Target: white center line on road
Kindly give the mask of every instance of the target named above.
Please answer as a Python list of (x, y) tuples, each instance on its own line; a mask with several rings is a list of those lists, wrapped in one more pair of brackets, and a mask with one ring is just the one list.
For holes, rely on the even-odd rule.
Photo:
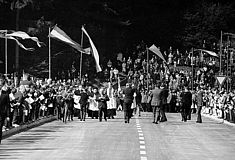
[(144, 140), (144, 137), (139, 137), (139, 140)]
[(141, 154), (140, 159), (143, 160), (147, 160), (147, 157), (146, 156), (142, 156), (142, 155), (146, 155), (147, 153), (146, 152), (146, 148), (144, 139), (144, 135), (140, 125), (139, 123), (139, 119), (136, 119), (136, 127), (139, 134), (139, 138), (140, 148), (140, 156)]
[(147, 160), (147, 157), (142, 157), (141, 155), (141, 160)]
[(139, 133), (139, 136), (143, 136), (143, 133)]

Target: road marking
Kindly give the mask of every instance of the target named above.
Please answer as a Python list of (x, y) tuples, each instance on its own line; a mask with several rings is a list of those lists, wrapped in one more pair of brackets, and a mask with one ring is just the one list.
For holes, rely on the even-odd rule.
[(147, 157), (142, 157), (141, 155), (141, 160), (147, 160)]
[(144, 140), (144, 137), (139, 137), (139, 140)]
[(139, 137), (140, 149), (140, 159), (143, 160), (147, 160), (147, 157), (146, 156), (142, 156), (142, 155), (146, 155), (147, 154), (146, 151), (145, 141), (144, 138), (145, 140), (143, 132), (139, 123), (139, 119), (136, 119), (136, 124), (137, 132), (139, 133)]

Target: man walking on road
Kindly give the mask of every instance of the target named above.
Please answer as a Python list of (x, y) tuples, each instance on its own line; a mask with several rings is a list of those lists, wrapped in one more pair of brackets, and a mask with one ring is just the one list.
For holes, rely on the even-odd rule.
[(124, 99), (123, 110), (124, 108), (124, 115), (125, 123), (129, 123), (129, 121), (132, 115), (131, 114), (131, 104), (132, 106), (134, 96), (135, 90), (130, 87), (132, 86), (128, 83), (127, 82), (126, 87), (123, 91)]
[(160, 95), (161, 103), (160, 107), (160, 111), (161, 117), (160, 122), (164, 122), (167, 121), (166, 115), (165, 114), (165, 110), (167, 106), (167, 102), (168, 92), (170, 91), (167, 90), (165, 85), (163, 85), (159, 88), (163, 90), (161, 91)]
[(10, 107), (10, 102), (8, 93), (4, 92), (2, 89), (5, 84), (5, 78), (3, 74), (0, 74), (0, 143), (1, 145), (2, 135), (2, 128), (4, 124), (6, 118), (7, 120), (8, 121), (9, 121)]
[(80, 121), (85, 121), (86, 115), (87, 105), (89, 97), (86, 92), (85, 89), (82, 89), (82, 92), (80, 94), (81, 97), (79, 102), (81, 107), (80, 112)]
[(198, 117), (197, 115), (197, 121), (195, 122), (200, 123), (202, 123), (201, 112), (203, 104), (203, 91), (201, 87), (198, 92), (196, 97), (197, 105), (197, 113)]
[(190, 91), (188, 89), (186, 85), (185, 87), (185, 91), (181, 93), (182, 101), (182, 108), (181, 112), (182, 116), (182, 119), (185, 123), (187, 120), (187, 118), (191, 108), (192, 102), (192, 95)]
[(158, 124), (158, 121), (160, 121), (160, 107), (161, 103), (160, 94), (162, 90), (158, 87), (160, 87), (159, 83), (158, 85), (155, 85), (155, 90), (154, 88), (151, 92), (152, 101), (151, 99), (151, 104), (153, 111), (153, 123)]

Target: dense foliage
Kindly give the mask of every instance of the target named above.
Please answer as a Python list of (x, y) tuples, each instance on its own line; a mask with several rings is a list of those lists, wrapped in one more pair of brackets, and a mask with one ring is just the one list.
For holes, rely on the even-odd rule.
[[(231, 0), (190, 0), (166, 0), (162, 1), (158, 0), (139, 1), (131, 0), (114, 0), (110, 1), (98, 0), (81, 0), (77, 1), (73, 0), (0, 0), (0, 29), (15, 29), (18, 22), (19, 29), (28, 32), (29, 34), (38, 36), (41, 41), (48, 45), (48, 27), (57, 24), (73, 39), (80, 43), (81, 39), (81, 25), (85, 24), (85, 27), (95, 43), (100, 54), (102, 65), (106, 66), (107, 60), (115, 58), (117, 53), (121, 52), (127, 55), (132, 54), (132, 50), (139, 42), (143, 41), (148, 45), (154, 43), (159, 46), (164, 50), (170, 46), (184, 50), (193, 47), (201, 47), (204, 40), (209, 49), (213, 43), (218, 43), (221, 30), (234, 33), (235, 31), (235, 2)], [(66, 45), (54, 40), (52, 42), (52, 52), (53, 56), (52, 63), (53, 71), (54, 75), (60, 72), (66, 72), (71, 69), (73, 63), (78, 71), (79, 69), (79, 60), (80, 54), (73, 49)], [(20, 49), (20, 68), (25, 70), (34, 71), (34, 73), (46, 72), (48, 60), (48, 49), (46, 45), (32, 53)], [(9, 70), (14, 71), (15, 56), (14, 42), (9, 42)], [(84, 73), (88, 67), (90, 73), (95, 71), (91, 57), (86, 56), (84, 62)], [(89, 46), (88, 40), (84, 38), (84, 48)], [(4, 41), (0, 39), (0, 46), (4, 46)], [(4, 54), (1, 54), (0, 60), (4, 61)], [(0, 52), (4, 53), (4, 47), (0, 47)], [(4, 71), (4, 67), (0, 67), (0, 72)], [(19, 22), (17, 19), (17, 12), (19, 15)], [(26, 45), (31, 44), (27, 41)]]

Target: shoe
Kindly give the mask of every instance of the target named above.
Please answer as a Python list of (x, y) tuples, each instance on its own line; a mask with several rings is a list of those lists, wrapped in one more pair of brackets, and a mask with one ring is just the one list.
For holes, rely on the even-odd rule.
[(158, 124), (158, 122), (155, 122), (155, 124)]
[(200, 121), (196, 121), (196, 123), (203, 123)]
[(152, 123), (156, 123), (154, 120)]
[(127, 123), (127, 121), (124, 122)]

